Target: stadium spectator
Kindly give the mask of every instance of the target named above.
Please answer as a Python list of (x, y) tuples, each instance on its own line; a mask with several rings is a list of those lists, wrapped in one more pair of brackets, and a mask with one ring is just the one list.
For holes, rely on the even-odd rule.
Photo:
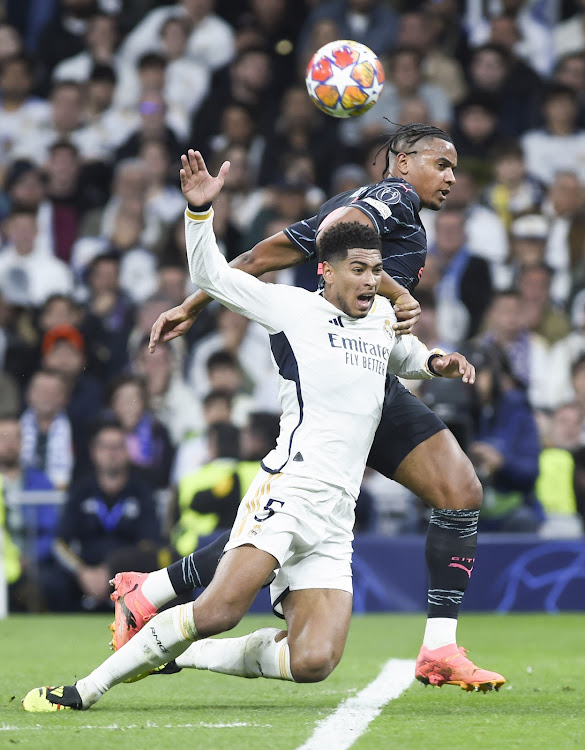
[(469, 169), (473, 166), (478, 170), (485, 169), (485, 155), (489, 152), (498, 144), (502, 137), (498, 127), (498, 109), (496, 101), (486, 93), (476, 92), (470, 94), (460, 101), (455, 110), (455, 117), (452, 132), (459, 156)]
[(521, 214), (539, 213), (544, 197), (544, 187), (539, 181), (527, 172), (523, 151), (518, 141), (510, 139), (500, 141), (493, 149), (490, 156), (493, 167), (492, 179), (485, 188), (483, 194), (483, 200), (487, 206), (497, 213), (508, 231), (514, 218)]
[(170, 154), (163, 140), (153, 138), (142, 141), (138, 156), (145, 168), (145, 178), (147, 186), (145, 197), (145, 213), (159, 221), (159, 239), (164, 233), (164, 229), (169, 225), (174, 224), (184, 211), (184, 200), (179, 188), (170, 182), (169, 176), (170, 162)]
[(134, 305), (129, 297), (122, 289), (120, 283), (120, 254), (113, 250), (109, 252), (98, 255), (89, 263), (84, 279), (87, 286), (87, 295), (84, 318), (81, 324), (81, 329), (88, 348), (88, 370), (97, 375), (100, 379), (107, 380), (124, 370), (128, 363), (128, 341), (134, 322)]
[(273, 184), (279, 180), (294, 161), (307, 153), (313, 153), (315, 157), (316, 182), (324, 191), (328, 188), (333, 170), (341, 163), (340, 145), (335, 124), (319, 116), (318, 110), (313, 106), (303, 86), (293, 86), (286, 90), (282, 98), (279, 114), (274, 124), (273, 132), (267, 137), (258, 179), (260, 185)]
[(577, 484), (577, 465), (574, 455), (582, 451), (583, 421), (583, 411), (579, 405), (567, 402), (555, 409), (551, 416), (544, 444), (539, 457), (539, 474), (535, 489), (536, 495), (545, 515), (544, 521), (539, 530), (540, 535), (556, 538), (579, 536), (583, 533), (583, 522), (577, 511), (575, 492)]
[[(581, 182), (585, 183), (585, 131), (579, 130), (577, 125), (578, 113), (578, 102), (573, 89), (557, 84), (551, 84), (545, 89), (542, 99), (542, 107), (543, 127), (529, 130), (520, 138), (525, 157), (527, 171), (546, 185), (551, 184), (557, 172), (575, 170)], [(549, 168), (554, 164), (554, 169)]]
[(48, 160), (50, 147), (58, 141), (70, 141), (78, 150), (82, 161), (99, 160), (102, 155), (102, 147), (97, 135), (84, 127), (83, 93), (80, 84), (73, 81), (58, 81), (52, 86), (49, 99), (50, 113), (48, 120), (20, 133), (14, 144), (12, 152), (13, 158), (30, 158), (31, 154), (35, 154), (35, 162), (44, 167)]
[(515, 377), (506, 353), (495, 345), (486, 350), (477, 352), (474, 357), (477, 370), (476, 390), (478, 401), (475, 431), (469, 452), (484, 489), (484, 502), (480, 514), (480, 523), (485, 531), (532, 532), (537, 530), (542, 519), (542, 514), (535, 499), (534, 488), (539, 469), (538, 465), (540, 446), (537, 424), (523, 384)]
[(126, 37), (120, 49), (120, 53), (124, 61), (130, 64), (135, 64), (142, 54), (151, 51), (160, 51), (161, 39), (161, 31), (165, 22), (170, 18), (186, 18), (192, 27), (187, 46), (187, 54), (188, 58), (208, 66), (212, 71), (220, 68), (230, 62), (234, 53), (234, 36), (232, 28), (221, 17), (214, 13), (215, 0), (180, 0), (174, 4), (153, 8)]
[(155, 416), (150, 408), (149, 397), (145, 381), (140, 377), (133, 375), (121, 375), (110, 384), (107, 402), (112, 414), (124, 431), (127, 452), (131, 464), (139, 471), (150, 486), (156, 489), (165, 489), (168, 485), (170, 472), (174, 450), (167, 429)]
[(209, 459), (204, 465), (184, 476), (178, 483), (176, 516), (171, 533), (171, 540), (179, 555), (183, 557), (195, 551), (199, 545), (201, 537), (205, 537), (220, 531), (231, 529), (240, 503), (260, 467), (260, 460), (240, 462), (240, 430), (229, 422), (212, 424), (206, 432), (207, 450)]
[(2, 392), (0, 396), (0, 414), (12, 414), (21, 411), (21, 390), (29, 380), (33, 372), (37, 369), (38, 359), (35, 347), (34, 327), (29, 318), (30, 311), (26, 309), (21, 316), (21, 308), (15, 307), (7, 303), (0, 291), (0, 371), (3, 376)]
[[(297, 40), (304, 21), (305, 13), (299, 13), (297, 7), (293, 6), (285, 0), (249, 0), (245, 7), (235, 9), (232, 24), (235, 30), (235, 41), (237, 53), (247, 48), (262, 46), (266, 48), (270, 55), (275, 78), (285, 88), (295, 83), (298, 58)], [(224, 8), (224, 16), (228, 17)]]
[[(228, 351), (241, 370), (240, 380), (243, 376), (248, 392), (252, 391), (254, 384), (259, 384), (270, 370), (271, 365), (266, 345), (266, 334), (260, 326), (222, 306), (217, 311), (217, 330), (200, 341), (194, 351), (191, 362), (188, 367), (188, 378), (197, 395), (201, 398), (210, 390), (208, 371), (208, 363), (210, 356), (219, 351)], [(223, 388), (219, 383), (216, 387)]]
[(272, 132), (280, 98), (278, 88), (273, 92), (273, 77), (270, 54), (263, 48), (250, 48), (241, 51), (226, 70), (220, 70), (212, 78), (209, 92), (192, 120), (191, 137), (196, 139), (208, 153), (212, 152), (212, 139), (221, 132), (222, 111), (230, 104), (236, 103), (248, 108), (252, 114), (257, 133), (265, 136)]
[[(301, 50), (305, 49), (316, 25), (319, 21), (326, 19), (334, 22), (338, 30), (337, 39), (352, 39), (362, 43), (374, 50), (378, 56), (383, 56), (391, 52), (395, 45), (398, 22), (398, 16), (392, 8), (379, 0), (328, 0), (315, 7), (308, 17), (302, 29), (299, 41), (299, 46)], [(317, 47), (311, 51), (312, 55)]]
[(61, 325), (50, 329), (43, 336), (41, 350), (41, 367), (61, 374), (65, 381), (68, 389), (67, 412), (72, 427), (75, 456), (74, 477), (87, 468), (88, 456), (87, 449), (91, 429), (101, 409), (103, 384), (85, 370), (86, 365), (85, 342), (79, 330), (72, 325)]
[(30, 161), (26, 160), (17, 160), (12, 163), (5, 176), (4, 189), (7, 199), (6, 214), (8, 215), (10, 208), (15, 206), (28, 209), (34, 212), (36, 216), (38, 229), (38, 236), (35, 244), (49, 254), (54, 255), (52, 224), (52, 209), (46, 194), (46, 180), (43, 171)]
[[(104, 251), (104, 241), (110, 238), (114, 230), (115, 220), (122, 203), (126, 204), (126, 211), (135, 216), (140, 215), (144, 225), (140, 241), (149, 249), (159, 241), (160, 223), (158, 219), (144, 214), (144, 203), (148, 187), (147, 182), (146, 168), (143, 162), (137, 158), (120, 160), (115, 166), (109, 198), (106, 204), (87, 213), (80, 229), (80, 247), (75, 246), (72, 261), (72, 265), (79, 276), (87, 264), (96, 254)], [(87, 237), (92, 238), (92, 242), (86, 243), (82, 241)], [(97, 245), (93, 237), (98, 239)]]
[(6, 221), (6, 233), (7, 241), (0, 254), (0, 289), (7, 303), (24, 307), (40, 307), (51, 294), (58, 292), (67, 294), (73, 291), (73, 278), (70, 270), (64, 262), (46, 252), (39, 240), (36, 212), (29, 209), (14, 207)]
[(48, 160), (46, 165), (47, 185), (47, 198), (51, 206), (52, 218), (53, 250), (56, 257), (68, 263), (71, 258), (72, 248), (78, 237), (84, 213), (102, 202), (102, 192), (82, 176), (82, 166), (77, 148), (69, 141), (58, 141), (50, 146)]
[(182, 150), (181, 135), (171, 126), (171, 118), (167, 118), (167, 106), (164, 96), (158, 91), (154, 89), (143, 92), (140, 97), (138, 108), (140, 119), (139, 125), (130, 133), (128, 137), (118, 148), (115, 153), (115, 160), (118, 162), (125, 159), (137, 157), (145, 140), (156, 139), (163, 141), (172, 159), (176, 161)]
[(190, 435), (186, 436), (177, 447), (171, 473), (171, 486), (175, 489), (184, 476), (205, 464), (210, 459), (206, 437), (207, 432), (211, 425), (219, 423), (233, 423), (232, 416), (232, 394), (226, 391), (211, 391), (202, 399), (202, 420), (201, 424), (193, 423)]
[[(478, 331), (484, 315), (492, 299), (493, 287), (489, 265), (483, 258), (473, 255), (466, 241), (465, 226), (465, 216), (461, 210), (448, 208), (438, 214), (435, 224), (435, 241), (429, 248), (429, 253), (437, 263), (438, 277), (435, 289), (436, 300), (438, 307), (438, 321), (439, 337), (446, 340), (462, 342), (474, 336)], [(458, 331), (459, 335), (453, 334), (453, 330)]]
[(15, 26), (3, 19), (0, 23), (0, 65), (7, 59), (24, 53), (24, 47), (23, 40), (18, 30)]
[(552, 295), (561, 303), (565, 304), (585, 285), (585, 187), (575, 171), (572, 169), (568, 171), (558, 170), (547, 190), (546, 198), (543, 204), (543, 211), (549, 219), (549, 230), (546, 247), (545, 260), (555, 270), (555, 284)]
[(472, 2), (467, 2), (466, 24), (469, 31), (469, 40), (473, 47), (488, 42), (502, 45), (519, 57), (523, 62), (545, 78), (551, 73), (553, 62), (552, 29), (534, 14), (533, 3), (526, 0), (501, 0), (499, 12), (492, 11), (483, 17), (478, 14), (479, 6)]
[(128, 111), (115, 106), (114, 95), (118, 78), (112, 67), (105, 65), (96, 65), (90, 72), (88, 80), (85, 86), (84, 111), (84, 126), (81, 131), (90, 140), (95, 141), (99, 144), (100, 154), (100, 160), (106, 161), (107, 176), (111, 177), (111, 161), (116, 150), (129, 136), (137, 124), (138, 116), (136, 110)]
[(58, 63), (84, 51), (86, 35), (90, 18), (96, 11), (96, 0), (61, 0), (55, 4), (55, 11), (52, 18), (48, 21), (40, 33), (38, 41), (38, 54), (43, 63), (47, 80)]
[(50, 118), (50, 106), (45, 100), (33, 95), (34, 85), (34, 70), (32, 60), (23, 54), (16, 54), (1, 60), (0, 66), (0, 164), (6, 165), (14, 159), (13, 148), (15, 143), (30, 132), (36, 132), (48, 123)]
[(42, 588), (50, 611), (68, 611), (109, 609), (110, 579), (117, 570), (121, 556), (146, 570), (158, 566), (160, 545), (159, 523), (152, 491), (144, 481), (133, 473), (126, 447), (124, 431), (115, 421), (105, 421), (96, 428), (91, 440), (91, 469), (71, 486), (62, 510), (54, 546), (55, 564), (44, 567), (41, 573)]
[(565, 337), (570, 331), (570, 322), (561, 305), (554, 302), (551, 296), (551, 288), (554, 274), (551, 268), (543, 262), (519, 268), (516, 284), (519, 293), (523, 322), (529, 331), (539, 334), (550, 346)]
[[(411, 10), (407, 8), (400, 12), (397, 41), (397, 46), (415, 49), (420, 53), (423, 59), (422, 67), (424, 79), (429, 83), (437, 86), (445, 92), (454, 106), (465, 96), (467, 89), (464, 73), (462, 67), (456, 58), (442, 50), (438, 43), (438, 37), (439, 29), (433, 22), (430, 14), (419, 8)], [(406, 118), (404, 122), (418, 121), (418, 118)]]
[(499, 127), (504, 135), (515, 138), (521, 136), (527, 129), (536, 127), (540, 120), (540, 102), (542, 83), (535, 74), (525, 75), (526, 69), (517, 70), (520, 66), (509, 51), (499, 45), (486, 43), (472, 51), (468, 69), (470, 92), (479, 91), (493, 97), (497, 102), (499, 114)]
[(149, 339), (145, 338), (136, 352), (131, 366), (132, 372), (143, 379), (147, 390), (149, 405), (154, 415), (166, 428), (175, 447), (190, 433), (200, 431), (203, 420), (200, 403), (182, 375), (181, 363), (177, 356), (177, 351), (170, 345), (150, 353), (148, 347)]
[(65, 411), (67, 403), (67, 385), (61, 375), (54, 372), (40, 370), (33, 375), (26, 391), (26, 408), (21, 417), (22, 446), (21, 459), (24, 467), (33, 469), (44, 474), (52, 486), (59, 490), (67, 490), (72, 476), (74, 459), (71, 423)]
[(46, 564), (50, 560), (52, 544), (58, 519), (57, 506), (23, 504), (21, 493), (31, 491), (45, 491), (54, 489), (45, 473), (31, 467), (23, 467), (21, 460), (22, 442), (21, 429), (18, 417), (0, 413), (0, 533), (3, 537), (3, 561), (8, 588), (9, 611), (29, 611), (42, 609), (41, 593), (36, 584), (38, 566)]
[(532, 333), (523, 325), (519, 294), (512, 289), (496, 293), (486, 314), (485, 331), (478, 337), (478, 343), (483, 347), (495, 345), (505, 353), (509, 361), (512, 374), (527, 392), (530, 404), (534, 409), (548, 408), (550, 401), (549, 385), (551, 368), (548, 359), (548, 348), (546, 342), (537, 334)]
[(88, 18), (84, 38), (84, 49), (72, 56), (62, 60), (54, 68), (51, 76), (53, 81), (61, 80), (87, 83), (95, 66), (108, 66), (117, 71), (118, 64), (116, 50), (118, 39), (118, 24), (115, 15), (102, 12), (97, 12)]
[[(449, 198), (449, 208), (462, 210), (464, 214), (467, 243), (472, 253), (485, 259), (493, 269), (494, 265), (505, 260), (508, 254), (508, 239), (505, 226), (496, 213), (480, 201), (480, 190), (478, 186), (478, 181), (473, 172), (462, 166), (457, 169), (457, 178), (455, 184), (451, 186)], [(429, 246), (434, 240), (435, 233), (434, 224), (438, 215), (434, 212), (425, 209), (420, 214), (426, 229)]]
[(514, 286), (519, 272), (521, 268), (542, 265), (545, 261), (545, 251), (549, 228), (548, 218), (539, 213), (521, 215), (513, 221), (510, 230), (510, 252), (506, 262), (497, 265), (495, 276), (497, 289), (504, 290)]
[[(243, 252), (274, 233), (267, 230), (272, 222), (280, 223), (282, 228), (302, 219), (310, 213), (308, 198), (311, 187), (304, 179), (290, 179), (285, 177), (267, 187), (264, 206), (256, 215), (243, 236), (239, 251)], [(300, 276), (295, 276), (295, 286), (306, 286)], [(312, 291), (316, 288), (314, 274), (311, 275)]]
[(557, 58), (555, 64), (552, 79), (555, 82), (570, 88), (575, 92), (579, 106), (578, 125), (581, 130), (585, 125), (585, 53), (583, 49), (579, 49), (573, 52), (569, 52)]

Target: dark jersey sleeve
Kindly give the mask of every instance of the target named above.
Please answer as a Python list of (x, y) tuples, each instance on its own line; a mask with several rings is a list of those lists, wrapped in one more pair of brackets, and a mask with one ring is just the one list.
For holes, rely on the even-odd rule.
[(317, 226), (317, 216), (314, 216), (309, 219), (303, 220), (295, 223), (284, 229), (285, 235), (298, 247), (306, 254), (306, 260), (313, 259), (316, 255), (316, 242), (315, 242)]

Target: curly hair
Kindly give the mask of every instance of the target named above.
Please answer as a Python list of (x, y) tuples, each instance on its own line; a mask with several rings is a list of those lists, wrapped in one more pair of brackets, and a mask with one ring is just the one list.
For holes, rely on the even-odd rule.
[(354, 248), (375, 249), (381, 250), (381, 238), (375, 229), (358, 221), (336, 223), (319, 235), (318, 245), (320, 262), (327, 261), (344, 260), (347, 256), (347, 251)]

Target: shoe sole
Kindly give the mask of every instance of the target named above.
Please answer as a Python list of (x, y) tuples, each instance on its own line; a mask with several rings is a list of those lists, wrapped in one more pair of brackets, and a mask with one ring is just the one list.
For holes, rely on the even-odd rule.
[(431, 683), (428, 677), (416, 676), (416, 679), (425, 686), (431, 685), (433, 687), (441, 687), (444, 685), (450, 685), (457, 686), (468, 692), (482, 692), (484, 694), (493, 690), (499, 692), (500, 689), (505, 682), (500, 681), (476, 682), (469, 683), (462, 681), (444, 681), (438, 684)]

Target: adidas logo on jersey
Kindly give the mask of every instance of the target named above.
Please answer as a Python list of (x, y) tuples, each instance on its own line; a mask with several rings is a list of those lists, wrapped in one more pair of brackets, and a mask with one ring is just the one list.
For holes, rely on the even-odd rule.
[(340, 316), (338, 316), (334, 318), (329, 320), (328, 322), (334, 325), (341, 326), (339, 327), (344, 327)]
[(305, 460), (300, 452), (296, 452), (298, 453), (293, 457), (293, 461), (296, 462), (301, 462)]

